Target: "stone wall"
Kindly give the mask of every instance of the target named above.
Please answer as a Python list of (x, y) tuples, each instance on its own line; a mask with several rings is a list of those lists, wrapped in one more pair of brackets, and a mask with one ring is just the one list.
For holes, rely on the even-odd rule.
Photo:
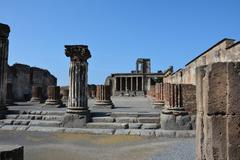
[(221, 62), (236, 62), (240, 61), (240, 42), (235, 42), (234, 40), (230, 39), (224, 39), (219, 42), (195, 58), (187, 64), (186, 65), (184, 69), (181, 69), (170, 75), (165, 77), (164, 80), (165, 83), (186, 84), (192, 84), (196, 85), (196, 78), (195, 80), (196, 74), (195, 70), (197, 66), (207, 65), (212, 63)]
[(196, 160), (211, 159), (239, 160), (240, 154), (240, 109), (239, 105), (240, 101), (239, 97), (240, 93), (240, 62), (237, 63), (231, 62), (229, 63), (215, 63), (210, 65), (197, 68), (196, 72), (197, 78), (196, 77), (197, 87), (197, 113), (196, 156)]
[(183, 84), (181, 85), (182, 89), (182, 105), (187, 112), (191, 115), (196, 114), (197, 107), (196, 100), (196, 87), (195, 85), (187, 84)]
[(42, 69), (34, 67), (31, 67), (27, 65), (21, 64), (14, 64), (13, 66), (9, 66), (8, 71), (8, 83), (12, 83), (13, 92), (13, 96), (16, 102), (17, 101), (25, 101), (30, 99), (31, 97), (31, 93), (32, 87), (33, 85), (40, 86), (44, 89), (42, 91), (43, 98), (47, 99), (47, 86), (51, 85), (55, 85), (57, 84), (57, 80), (49, 71)]

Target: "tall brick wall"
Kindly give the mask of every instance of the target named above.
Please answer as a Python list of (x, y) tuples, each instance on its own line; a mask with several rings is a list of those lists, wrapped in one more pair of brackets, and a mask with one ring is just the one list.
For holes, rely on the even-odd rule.
[(218, 62), (207, 66), (198, 67), (196, 72), (197, 76), (196, 80), (197, 84), (197, 114), (196, 155), (196, 159), (199, 160), (211, 159), (234, 160), (239, 160), (240, 156), (240, 106), (239, 108), (240, 100), (239, 96), (240, 94), (240, 62), (236, 63), (232, 62), (226, 63), (222, 63)]

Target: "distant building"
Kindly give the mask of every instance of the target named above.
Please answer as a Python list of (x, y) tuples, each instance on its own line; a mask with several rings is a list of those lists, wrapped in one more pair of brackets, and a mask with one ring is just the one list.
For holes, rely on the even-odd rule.
[(136, 70), (135, 70), (130, 73), (114, 73), (107, 77), (105, 83), (111, 86), (112, 95), (114, 96), (127, 95), (131, 96), (132, 95), (137, 96), (141, 96), (146, 95), (147, 91), (150, 90), (150, 86), (155, 84), (157, 81), (162, 82), (163, 80), (164, 74), (168, 72), (169, 70), (164, 73), (160, 71), (156, 73), (151, 73), (151, 63), (150, 59), (144, 58), (138, 58), (136, 62)]

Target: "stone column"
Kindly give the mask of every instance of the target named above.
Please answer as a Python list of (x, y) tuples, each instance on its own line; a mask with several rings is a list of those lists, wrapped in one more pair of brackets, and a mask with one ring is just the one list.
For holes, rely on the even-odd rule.
[(125, 93), (129, 92), (128, 91), (128, 86), (127, 88), (128, 84), (128, 80), (127, 82), (128, 78), (129, 77), (125, 77)]
[(84, 45), (66, 45), (65, 48), (65, 55), (70, 58), (70, 65), (69, 74), (70, 78), (69, 91), (69, 96), (68, 105), (63, 123), (64, 127), (80, 127), (85, 126), (88, 121), (90, 121), (90, 113), (88, 107), (88, 64), (87, 60), (91, 57), (90, 51), (88, 50), (88, 46)]
[(114, 108), (114, 105), (111, 100), (110, 90), (110, 86), (108, 85), (97, 85), (96, 99), (95, 108), (110, 108), (110, 109)]
[(58, 86), (48, 86), (47, 90), (48, 98), (45, 103), (46, 106), (53, 106), (59, 108), (57, 107), (62, 107), (62, 101), (60, 99), (60, 87)]
[(122, 86), (122, 77), (119, 77), (120, 83), (120, 92), (121, 92), (123, 87)]
[(8, 49), (9, 43), (8, 38), (10, 31), (10, 30), (9, 26), (4, 24), (0, 23), (0, 120), (2, 117), (3, 119), (7, 109), (6, 106), (6, 100), (7, 78), (8, 60)]
[(133, 77), (131, 77), (131, 91), (133, 91)]
[(239, 108), (240, 100), (239, 96), (240, 94), (240, 62), (233, 63), (235, 62), (224, 63), (219, 62), (205, 66), (201, 66), (196, 69), (197, 99), (197, 114), (196, 149), (196, 160), (210, 159), (239, 160), (240, 154), (240, 106)]
[(69, 89), (63, 89), (62, 92), (62, 99), (61, 99), (64, 104), (67, 104), (69, 95)]
[(161, 109), (164, 107), (164, 103), (163, 92), (163, 83), (156, 83), (155, 86), (155, 99), (153, 104), (154, 106), (154, 108)]
[(12, 89), (12, 83), (7, 83), (7, 92), (6, 101), (7, 105), (13, 105), (14, 103), (14, 99)]
[(136, 77), (136, 91), (138, 91), (138, 77)]
[(32, 97), (30, 101), (32, 103), (42, 103), (43, 99), (42, 101), (42, 87), (38, 86), (32, 86)]

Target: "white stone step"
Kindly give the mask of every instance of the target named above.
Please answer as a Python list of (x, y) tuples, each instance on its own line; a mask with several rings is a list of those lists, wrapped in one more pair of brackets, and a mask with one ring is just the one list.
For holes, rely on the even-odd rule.
[(159, 129), (160, 128), (160, 124), (156, 123), (143, 123), (141, 127), (141, 129)]
[(115, 118), (111, 117), (107, 116), (109, 117), (93, 117), (92, 120), (93, 122), (97, 122), (110, 123), (115, 122)]
[(97, 123), (93, 122), (94, 123), (88, 123), (87, 126), (88, 128), (92, 128), (107, 129), (127, 129), (128, 127), (128, 123), (100, 123), (102, 122)]
[(29, 125), (32, 126), (39, 126), (54, 127), (60, 127), (61, 124), (63, 124), (59, 121), (50, 121), (36, 120), (31, 120)]
[(137, 123), (138, 121), (136, 117), (116, 117), (116, 120), (114, 120), (118, 123)]
[(139, 117), (138, 120), (139, 123), (160, 123), (160, 117)]
[(160, 117), (160, 113), (150, 112), (112, 112), (111, 115), (113, 117)]

